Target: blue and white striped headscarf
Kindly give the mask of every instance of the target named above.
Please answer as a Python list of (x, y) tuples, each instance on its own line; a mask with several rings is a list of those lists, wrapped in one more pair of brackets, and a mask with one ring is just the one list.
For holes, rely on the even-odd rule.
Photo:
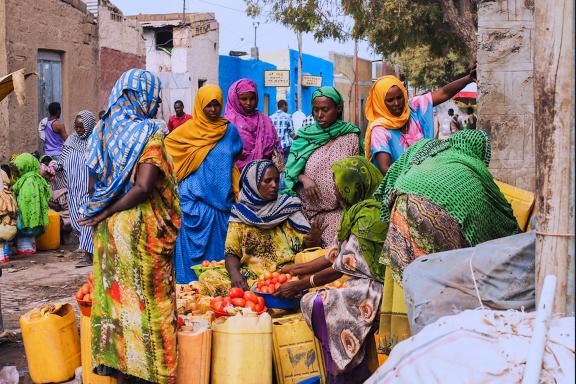
[(230, 222), (239, 222), (264, 229), (270, 229), (282, 224), (286, 221), (297, 231), (301, 233), (308, 233), (310, 230), (310, 224), (302, 212), (302, 205), (299, 198), (286, 195), (278, 195), (278, 199), (271, 201), (267, 201), (263, 199), (258, 190), (259, 185), (262, 181), (267, 170), (275, 166), (270, 160), (256, 160), (249, 163), (243, 168), (240, 180), (240, 192), (237, 204), (233, 205), (230, 218)]
[(153, 121), (159, 108), (161, 83), (158, 77), (150, 72), (138, 69), (131, 69), (121, 75), (111, 92), (105, 114), (92, 133), (88, 142), (87, 165), (91, 174), (98, 180), (94, 188), (94, 194), (81, 210), (82, 215), (92, 217), (96, 215), (117, 199), (121, 197), (131, 189), (130, 177), (138, 159), (148, 141), (159, 129), (158, 125)]

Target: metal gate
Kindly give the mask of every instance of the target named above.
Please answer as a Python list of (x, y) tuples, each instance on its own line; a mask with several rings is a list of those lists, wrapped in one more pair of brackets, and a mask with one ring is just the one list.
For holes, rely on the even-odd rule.
[(38, 121), (48, 116), (48, 105), (53, 102), (58, 102), (62, 105), (62, 62), (60, 53), (51, 51), (38, 50), (38, 57), (37, 69), (38, 75)]

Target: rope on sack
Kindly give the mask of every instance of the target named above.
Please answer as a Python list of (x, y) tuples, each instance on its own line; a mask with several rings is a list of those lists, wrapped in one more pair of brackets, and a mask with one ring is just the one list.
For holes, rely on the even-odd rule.
[(475, 251), (470, 258), (469, 261), (469, 266), (475, 290), (476, 296), (480, 304), (480, 307), (483, 311), (485, 308), (481, 299), (477, 283), (475, 276), (473, 267), (472, 262), (475, 255)]

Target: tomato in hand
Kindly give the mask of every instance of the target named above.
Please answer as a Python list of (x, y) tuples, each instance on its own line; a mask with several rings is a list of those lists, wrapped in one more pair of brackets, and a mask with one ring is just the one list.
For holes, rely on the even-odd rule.
[(245, 307), (246, 303), (246, 300), (243, 298), (232, 298), (231, 302), (232, 304), (233, 305), (237, 307)]
[(78, 301), (82, 301), (84, 296), (84, 293), (80, 290), (76, 293), (75, 297)]
[(280, 275), (279, 275), (277, 279), (280, 284), (285, 283), (288, 279), (287, 280), (287, 275), (283, 274), (282, 274)]
[(268, 288), (268, 293), (272, 293), (271, 294), (275, 293), (276, 289), (275, 285), (273, 285), (271, 284)]
[(241, 298), (244, 296), (244, 292), (241, 288), (235, 287), (233, 289), (232, 287), (229, 294), (230, 298)]

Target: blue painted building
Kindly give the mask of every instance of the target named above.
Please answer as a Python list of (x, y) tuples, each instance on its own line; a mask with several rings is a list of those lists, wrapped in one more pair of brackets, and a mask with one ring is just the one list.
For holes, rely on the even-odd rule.
[(276, 110), (276, 87), (264, 87), (264, 71), (277, 69), (275, 65), (260, 60), (252, 59), (242, 59), (238, 57), (220, 55), (219, 60), (219, 85), (222, 89), (224, 94), (224, 102), (226, 105), (227, 99), (228, 88), (236, 81), (242, 78), (248, 78), (252, 80), (256, 83), (259, 97), (258, 109), (268, 115), (273, 114)]
[[(290, 70), (290, 88), (278, 88), (277, 99), (287, 99), (290, 114), (297, 110), (297, 105), (298, 93), (297, 89), (298, 73), (298, 51), (290, 49), (274, 53), (261, 55), (262, 59), (275, 65), (278, 70)], [(302, 61), (303, 75), (319, 76), (322, 77), (322, 86), (334, 86), (334, 67), (332, 62), (322, 58), (308, 54), (303, 54)], [(304, 86), (302, 89), (302, 111), (307, 115), (311, 115), (311, 100), (312, 94), (317, 87), (308, 87)]]

